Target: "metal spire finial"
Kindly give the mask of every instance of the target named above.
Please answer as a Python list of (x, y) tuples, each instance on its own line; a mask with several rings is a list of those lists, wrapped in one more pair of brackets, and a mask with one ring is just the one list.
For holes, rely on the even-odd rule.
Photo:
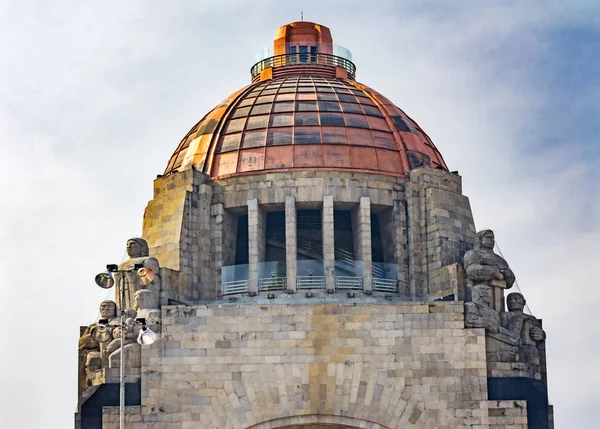
[(301, 10), (301, 20), (303, 23), (303, 10)]

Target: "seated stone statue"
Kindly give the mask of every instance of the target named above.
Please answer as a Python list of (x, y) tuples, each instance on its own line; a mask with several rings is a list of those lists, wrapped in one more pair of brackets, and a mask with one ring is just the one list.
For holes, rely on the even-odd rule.
[[(111, 368), (119, 368), (122, 355), (125, 354), (125, 368), (139, 368), (141, 364), (141, 357), (140, 346), (136, 341), (137, 336), (136, 329), (135, 312), (131, 310), (128, 310), (129, 314), (125, 322), (125, 330), (119, 327), (113, 331), (114, 340), (107, 346), (107, 350), (109, 366)], [(124, 350), (121, 349), (121, 336), (124, 335)]]
[[(97, 321), (86, 328), (79, 340), (79, 349), (83, 351), (83, 356), (86, 375), (90, 375), (107, 364), (104, 358), (104, 350), (108, 342), (103, 343), (99, 343), (92, 338), (92, 332), (98, 325)], [(118, 325), (117, 309), (116, 302), (109, 300), (105, 300), (100, 305), (99, 311), (100, 313), (100, 319), (108, 320), (109, 331), (108, 329), (109, 341), (112, 339), (112, 332), (114, 327)]]
[(524, 308), (526, 301), (522, 294), (514, 292), (508, 295), (507, 300), (508, 311), (500, 314), (501, 325), (508, 330), (520, 337), (519, 354), (519, 361), (526, 363), (539, 363), (536, 361), (539, 357), (538, 344), (546, 339), (546, 333), (542, 330), (540, 322), (533, 316), (524, 313)]
[(470, 328), (484, 328), (486, 333), (486, 353), (488, 361), (513, 361), (517, 360), (518, 346), (520, 343), (520, 337), (516, 334), (508, 330), (501, 326), (499, 313), (492, 306), (492, 292), (490, 287), (486, 285), (477, 285), (473, 287), (472, 296), (473, 301), (465, 303), (465, 327)]
[[(504, 289), (510, 289), (513, 285), (515, 278), (514, 274), (504, 259), (493, 251), (495, 243), (495, 239), (493, 231), (489, 230), (484, 230), (477, 233), (477, 238), (473, 249), (465, 253), (464, 260), (464, 266), (467, 276), (467, 289), (471, 292), (474, 285), (485, 284), (491, 287), (493, 292), (493, 307), (496, 311), (500, 312), (504, 311)], [(467, 300), (470, 298), (467, 293)]]
[[(152, 296), (152, 291), (147, 289), (141, 289), (136, 292), (134, 296), (134, 307), (136, 311), (136, 318), (144, 318), (146, 322), (146, 326), (156, 333), (158, 333), (160, 329), (161, 310), (153, 306), (154, 300)], [(137, 331), (139, 334), (139, 327)]]
[[(127, 241), (126, 251), (129, 258), (118, 266), (120, 270), (125, 270), (132, 269), (135, 264), (139, 264), (155, 273), (155, 279), (144, 285), (135, 270), (126, 274), (125, 280), (125, 308), (133, 308), (133, 302), (134, 294), (139, 290), (143, 288), (151, 290), (153, 299), (153, 306), (158, 307), (160, 292), (160, 267), (157, 259), (149, 256), (149, 248), (146, 240), (139, 238), (132, 238)], [(115, 294), (118, 303), (120, 302), (121, 288), (123, 286), (122, 275), (118, 273), (115, 276), (116, 291)]]

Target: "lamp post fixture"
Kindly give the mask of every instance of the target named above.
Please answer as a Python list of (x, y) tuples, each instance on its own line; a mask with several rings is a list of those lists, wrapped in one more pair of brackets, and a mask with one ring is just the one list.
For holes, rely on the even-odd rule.
[[(125, 321), (125, 291), (127, 283), (127, 274), (135, 272), (145, 284), (147, 280), (151, 281), (154, 276), (154, 272), (148, 268), (144, 268), (143, 264), (135, 264), (128, 269), (120, 270), (116, 264), (110, 264), (106, 266), (107, 271), (100, 273), (95, 276), (95, 281), (98, 286), (104, 289), (110, 289), (115, 285), (114, 274), (121, 274), (121, 280), (119, 310), (120, 317), (119, 322), (119, 326), (121, 330), (120, 341), (120, 352), (121, 350), (119, 380), (120, 385), (119, 424), (119, 429), (125, 429), (124, 417), (125, 409), (125, 339), (127, 327)], [(155, 342), (157, 335), (146, 326), (145, 319), (140, 318), (135, 321), (143, 326), (138, 336), (137, 342), (141, 345), (150, 345)], [(108, 320), (101, 319), (98, 326), (90, 334), (95, 341), (104, 342), (110, 338), (108, 324)]]

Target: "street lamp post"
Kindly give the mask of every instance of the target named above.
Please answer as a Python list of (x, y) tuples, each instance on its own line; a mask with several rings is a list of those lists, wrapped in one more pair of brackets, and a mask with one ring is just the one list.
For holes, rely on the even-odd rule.
[[(119, 327), (121, 328), (120, 345), (121, 354), (120, 359), (120, 363), (119, 382), (120, 386), (119, 423), (119, 429), (125, 429), (124, 418), (125, 414), (125, 338), (127, 329), (125, 321), (125, 291), (127, 283), (127, 274), (134, 272), (141, 278), (145, 279), (154, 275), (153, 271), (143, 267), (143, 264), (134, 264), (131, 268), (120, 271), (117, 264), (109, 264), (105, 272), (96, 275), (95, 281), (98, 286), (104, 289), (110, 289), (115, 283), (114, 274), (120, 274), (121, 283), (120, 291), (119, 314), (120, 312)], [(141, 345), (151, 345), (156, 339), (156, 334), (146, 327), (144, 318), (135, 320), (143, 325), (138, 337), (137, 342)], [(108, 340), (108, 320), (101, 319), (97, 328), (92, 333), (92, 338), (99, 342), (104, 342)]]

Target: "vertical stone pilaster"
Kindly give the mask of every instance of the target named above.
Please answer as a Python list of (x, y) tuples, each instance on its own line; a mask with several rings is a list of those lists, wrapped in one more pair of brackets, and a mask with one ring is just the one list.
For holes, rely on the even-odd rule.
[(264, 262), (265, 254), (266, 222), (266, 217), (265, 212), (261, 210), (258, 204), (258, 198), (248, 200), (248, 230), (249, 252), (249, 293), (254, 294), (258, 293), (259, 263)]
[(335, 289), (335, 258), (334, 235), (333, 195), (328, 195), (323, 198), (322, 214), (323, 254), (323, 259), (325, 275), (326, 288), (328, 292), (333, 292)]
[(297, 233), (296, 212), (295, 199), (292, 195), (285, 198), (285, 232), (286, 254), (286, 266), (287, 290), (295, 292), (296, 290), (296, 270), (297, 248)]
[(366, 294), (372, 294), (372, 250), (371, 233), (370, 200), (368, 197), (361, 197), (360, 199), (359, 206), (355, 212), (356, 219), (355, 219), (357, 242), (356, 256), (358, 261), (362, 262), (363, 289)]

